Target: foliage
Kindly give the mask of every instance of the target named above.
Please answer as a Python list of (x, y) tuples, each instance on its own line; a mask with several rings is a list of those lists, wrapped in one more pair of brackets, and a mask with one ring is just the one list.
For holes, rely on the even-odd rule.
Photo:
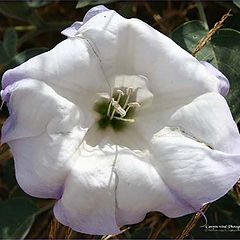
[(115, 0), (99, 0), (101, 1), (97, 0), (79, 0), (77, 4), (76, 8), (80, 8), (85, 7), (91, 5), (106, 4), (117, 1)]
[(240, 8), (240, 1), (238, 0), (233, 0), (233, 3)]
[[(240, 61), (240, 32), (233, 29), (221, 29), (216, 33), (203, 49), (196, 54), (196, 58), (200, 61), (205, 61), (209, 62), (218, 68), (222, 72), (226, 75), (230, 82), (231, 88), (227, 98), (229, 104), (232, 112), (237, 123), (240, 121), (240, 109), (239, 105), (240, 93), (240, 81), (239, 77)], [(208, 32), (205, 28), (202, 22), (198, 21), (190, 21), (177, 28), (171, 35), (172, 39), (179, 45), (191, 53), (196, 47), (198, 43)]]
[(15, 238), (24, 239), (27, 235), (34, 221), (35, 215), (37, 213), (38, 209), (35, 203), (25, 198), (10, 198), (10, 199), (0, 204), (0, 238), (6, 238), (4, 239)]
[[(239, 27), (240, 17), (239, 0), (221, 2), (217, 1), (202, 2), (206, 19), (202, 17), (196, 4), (191, 1), (160, 1), (156, 2), (104, 0), (55, 1), (41, 0), (27, 0), (25, 1), (0, 1), (0, 75), (6, 70), (22, 63), (34, 56), (50, 49), (64, 38), (59, 32), (76, 20), (81, 20), (86, 12), (92, 5), (105, 4), (109, 7), (116, 10), (126, 17), (137, 17), (168, 35), (182, 47), (191, 53), (196, 47), (201, 39), (209, 33), (207, 27), (212, 28), (217, 20), (231, 8), (233, 16), (225, 22), (223, 28), (218, 30), (202, 49), (195, 55), (198, 60), (209, 61), (223, 72), (231, 82), (231, 89), (227, 99), (237, 123), (240, 123), (240, 80), (239, 76), (240, 62), (240, 36)], [(8, 147), (4, 145), (0, 147), (1, 151), (0, 156), (0, 238), (15, 238), (19, 239), (30, 238), (48, 238), (49, 233), (56, 238), (89, 238), (89, 236), (74, 232), (58, 224), (49, 224), (53, 218), (51, 206), (52, 201), (32, 198), (22, 192), (15, 180), (13, 162)], [(235, 186), (229, 194), (212, 204), (206, 214), (208, 221), (208, 226), (226, 226), (225, 231), (210, 231), (210, 228), (200, 226), (205, 223), (201, 219), (189, 234), (188, 239), (209, 238), (217, 239), (224, 238), (239, 238), (240, 234), (227, 226), (240, 226), (240, 216), (239, 212), (240, 196), (239, 186)], [(159, 213), (149, 213), (142, 223), (132, 226), (121, 234), (118, 238), (176, 238), (186, 226), (192, 215), (170, 220)], [(2, 125), (8, 114), (5, 106), (0, 117)], [(54, 228), (59, 230), (54, 234)]]

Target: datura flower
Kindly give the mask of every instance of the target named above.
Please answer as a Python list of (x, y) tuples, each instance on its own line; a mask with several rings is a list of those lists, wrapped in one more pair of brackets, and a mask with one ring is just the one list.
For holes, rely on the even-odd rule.
[(14, 157), (17, 182), (25, 192), (36, 197), (57, 199), (54, 209), (55, 217), (62, 223), (77, 231), (92, 234), (114, 234), (120, 232), (119, 227), (140, 222), (149, 211), (159, 211), (170, 218), (174, 218), (199, 211), (204, 204), (215, 201), (229, 191), (239, 178), (240, 166), (239, 133), (223, 95), (227, 95), (229, 84), (225, 76), (209, 64), (200, 62), (165, 36), (138, 19), (126, 19), (114, 11), (99, 5), (89, 11), (82, 22), (77, 22), (62, 32), (69, 37), (49, 51), (33, 58), (19, 66), (6, 72), (2, 80), (2, 98), (7, 104), (10, 115), (3, 125), (2, 132), (2, 143), (8, 143)]

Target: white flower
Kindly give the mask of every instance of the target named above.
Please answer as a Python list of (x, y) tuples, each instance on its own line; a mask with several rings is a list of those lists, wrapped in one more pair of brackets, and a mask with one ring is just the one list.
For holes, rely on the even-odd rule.
[(100, 8), (94, 8), (96, 15), (90, 14), (84, 24), (78, 22), (65, 32), (69, 37), (50, 51), (35, 57), (23, 64), (6, 72), (3, 77), (3, 88), (2, 97), (8, 104), (10, 116), (4, 124), (2, 131), (2, 142), (7, 142), (11, 148), (15, 160), (16, 176), (19, 184), (24, 191), (33, 196), (45, 198), (54, 198), (58, 200), (54, 208), (55, 217), (62, 223), (78, 231), (93, 234), (118, 234), (120, 226), (140, 222), (148, 211), (159, 211), (170, 217), (177, 217), (197, 211), (206, 203), (211, 202), (226, 194), (239, 178), (240, 168), (239, 133), (225, 100), (219, 93), (227, 94), (228, 84), (226, 77), (217, 77), (188, 53), (179, 47), (171, 40), (138, 19), (125, 19), (114, 11), (98, 11)]

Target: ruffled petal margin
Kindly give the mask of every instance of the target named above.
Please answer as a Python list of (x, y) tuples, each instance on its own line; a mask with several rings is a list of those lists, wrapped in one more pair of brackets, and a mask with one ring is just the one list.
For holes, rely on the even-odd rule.
[(239, 145), (240, 141), (239, 132), (236, 124), (234, 121), (229, 108), (226, 101), (220, 94), (214, 93), (207, 93), (200, 96), (193, 101), (189, 104), (183, 107), (178, 110), (172, 115), (168, 124), (170, 126), (179, 128), (198, 140), (204, 143), (212, 148), (223, 152), (240, 154)]
[(115, 234), (120, 232), (116, 222), (115, 213), (116, 204), (115, 191), (117, 180), (114, 170), (114, 164), (116, 152), (115, 146), (110, 146), (106, 145), (102, 148), (99, 148), (99, 146), (93, 147), (87, 144), (82, 144), (82, 145), (78, 152), (72, 157), (76, 159), (72, 170), (66, 179), (64, 186), (63, 194), (60, 200), (55, 204), (54, 211), (55, 216), (62, 224), (69, 226), (74, 230), (85, 233), (101, 235), (108, 234)]
[[(198, 210), (205, 204), (216, 200), (226, 194), (239, 179), (240, 165), (240, 154), (229, 154), (219, 151), (210, 149), (209, 147), (204, 144), (185, 136), (182, 132), (175, 129), (166, 128), (156, 134), (152, 140), (152, 151), (155, 156), (155, 161), (154, 165), (156, 170), (162, 178), (166, 185), (176, 196), (179, 201), (191, 207), (193, 212)], [(188, 213), (172, 215), (173, 214), (167, 211), (163, 213), (170, 217), (178, 217)]]
[(214, 75), (209, 72), (200, 62), (187, 52), (180, 47), (170, 39), (143, 22), (137, 19), (125, 19), (114, 11), (108, 11), (98, 14), (92, 18), (80, 28), (76, 36), (87, 39), (101, 60), (102, 66), (105, 73), (106, 79), (110, 82), (114, 75), (141, 75), (149, 79), (150, 91), (156, 96), (163, 94), (167, 94), (181, 95), (183, 91), (187, 97), (191, 96), (192, 100), (198, 96), (209, 91), (218, 92), (221, 81)]
[(62, 186), (69, 171), (73, 163), (71, 157), (81, 143), (87, 129), (87, 124), (90, 123), (86, 115), (82, 114), (81, 110), (72, 103), (58, 95), (55, 91), (43, 82), (31, 79), (27, 79), (16, 82), (3, 90), (11, 93), (9, 98), (8, 105), (10, 116), (5, 122), (2, 129), (2, 143), (7, 142), (11, 149), (15, 161), (16, 177), (19, 184), (24, 191), (31, 195), (36, 197), (53, 198), (58, 198), (61, 196)]

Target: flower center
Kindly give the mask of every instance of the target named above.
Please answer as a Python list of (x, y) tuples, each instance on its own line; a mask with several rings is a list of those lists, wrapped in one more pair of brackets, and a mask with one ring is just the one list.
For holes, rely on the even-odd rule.
[(138, 102), (134, 101), (134, 96), (135, 94), (132, 87), (129, 87), (124, 90), (118, 89), (114, 90), (111, 99), (104, 98), (100, 98), (100, 100), (95, 104), (94, 109), (94, 110), (100, 114), (100, 117), (98, 121), (98, 125), (100, 129), (105, 129), (109, 126), (110, 126), (115, 130), (117, 131), (122, 129), (129, 124), (134, 123), (135, 119), (133, 118), (136, 108), (140, 107), (140, 104)]

